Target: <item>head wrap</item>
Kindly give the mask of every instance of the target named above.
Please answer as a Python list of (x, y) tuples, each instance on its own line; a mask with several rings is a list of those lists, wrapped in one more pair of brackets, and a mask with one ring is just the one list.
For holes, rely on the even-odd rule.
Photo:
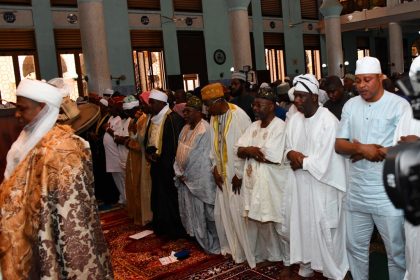
[(152, 89), (150, 93), (149, 99), (152, 99), (164, 102), (167, 102), (168, 100), (168, 95), (161, 91), (154, 89)]
[(187, 99), (186, 107), (190, 107), (196, 110), (201, 112), (202, 110), (202, 102), (199, 98), (195, 96), (191, 96), (191, 97)]
[(260, 98), (268, 100), (274, 102), (276, 102), (276, 97), (273, 91), (270, 87), (260, 87), (260, 88), (258, 92), (255, 97), (256, 98)]
[(17, 96), (22, 96), (41, 103), (46, 103), (52, 106), (59, 108), (61, 104), (63, 96), (60, 90), (56, 87), (45, 82), (40, 81), (36, 80), (23, 79), (19, 84), (16, 93)]
[(343, 88), (343, 84), (341, 80), (338, 76), (332, 75), (333, 76), (328, 76), (325, 80), (325, 91), (332, 91), (336, 90), (340, 88)]
[(271, 88), (269, 84), (264, 82), (264, 84), (263, 82), (260, 86), (260, 90), (262, 88)]
[(13, 173), (16, 167), (38, 143), (54, 126), (57, 120), (59, 113), (60, 105), (62, 101), (63, 97), (59, 89), (54, 86), (42, 81), (23, 79), (20, 83), (17, 89), (17, 96), (22, 96), (41, 103), (45, 103), (45, 105), (32, 121), (24, 127), (16, 141), (12, 145), (7, 155), (7, 163), (4, 175), (5, 179), (8, 179)]
[(130, 110), (134, 108), (139, 106), (139, 102), (137, 98), (136, 98), (132, 95), (128, 95), (130, 96), (125, 97), (123, 101), (123, 110)]
[(110, 96), (114, 94), (114, 90), (110, 89), (105, 89), (103, 94), (106, 95), (110, 95)]
[(203, 101), (207, 100), (216, 99), (222, 97), (224, 97), (224, 92), (223, 85), (220, 83), (211, 83), (213, 84), (206, 85), (206, 86), (202, 88), (201, 93), (202, 99)]
[(346, 75), (345, 73), (344, 79), (349, 79), (353, 81), (354, 82), (356, 78), (355, 75), (348, 73)]
[(244, 81), (246, 81), (246, 75), (245, 73), (241, 71), (236, 71), (238, 72), (233, 72), (232, 75), (231, 79), (236, 79)]
[(108, 107), (108, 101), (105, 99), (103, 98), (98, 101), (103, 105), (103, 106)]
[(300, 75), (295, 77), (293, 81), (293, 86), (294, 84), (295, 91), (307, 92), (308, 93), (315, 94), (319, 94), (319, 84), (316, 78), (313, 74), (303, 74), (305, 75)]
[(413, 89), (414, 90), (416, 94), (420, 92), (420, 55), (413, 60), (413, 61), (410, 67), (409, 75)]
[(289, 83), (285, 82), (283, 83), (282, 83), (278, 86), (277, 87), (277, 94), (281, 95), (282, 94), (287, 94), (290, 88), (290, 87)]
[(371, 57), (367, 56), (362, 58), (361, 58), (356, 61), (356, 68), (355, 75), (366, 74), (382, 74), (380, 63), (378, 59), (374, 57)]
[(147, 104), (149, 104), (150, 91), (146, 91), (140, 94), (140, 98)]

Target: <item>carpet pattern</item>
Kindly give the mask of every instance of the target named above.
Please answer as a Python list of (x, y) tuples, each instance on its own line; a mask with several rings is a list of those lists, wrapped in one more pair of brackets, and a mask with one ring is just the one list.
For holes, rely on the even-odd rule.
[[(210, 255), (205, 253), (195, 241), (186, 239), (170, 240), (153, 234), (139, 240), (130, 239), (128, 236), (149, 228), (134, 225), (123, 208), (116, 210), (101, 214), (101, 221), (104, 231), (105, 236), (109, 244), (112, 263), (116, 280), (141, 280), (145, 279), (158, 280), (199, 280), (203, 279), (222, 280), (244, 279), (249, 280), (270, 279), (285, 280), (304, 279), (297, 275), (298, 269), (297, 265), (292, 266), (290, 270), (286, 269), (281, 263), (272, 263), (268, 262), (259, 264), (256, 268), (252, 269), (245, 263), (239, 264), (235, 264), (231, 258), (218, 255)], [(167, 256), (173, 251), (178, 251), (188, 249), (192, 255), (187, 259), (164, 266), (160, 264), (159, 258)], [(314, 277), (305, 279), (319, 280), (317, 279), (325, 279), (320, 273), (316, 273)]]

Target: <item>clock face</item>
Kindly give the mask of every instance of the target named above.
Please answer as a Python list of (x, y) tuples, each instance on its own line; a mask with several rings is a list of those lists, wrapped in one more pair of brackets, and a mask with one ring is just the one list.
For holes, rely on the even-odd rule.
[(226, 59), (226, 56), (224, 51), (220, 49), (218, 49), (214, 52), (214, 56), (213, 57), (215, 62), (220, 65), (224, 63)]

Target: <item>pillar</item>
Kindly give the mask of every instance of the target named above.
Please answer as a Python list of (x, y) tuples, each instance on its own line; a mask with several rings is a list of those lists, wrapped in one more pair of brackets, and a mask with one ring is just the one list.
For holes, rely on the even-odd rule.
[(400, 24), (396, 22), (391, 22), (388, 24), (389, 30), (389, 40), (390, 62), (391, 67), (390, 70), (390, 74), (397, 73), (404, 73), (404, 62), (403, 47), (403, 43), (402, 32)]
[(338, 0), (324, 0), (320, 8), (320, 13), (324, 16), (325, 30), (325, 34), (327, 54), (327, 59), (328, 75), (335, 75), (341, 77), (343, 76), (344, 70), (342, 47), (341, 32), (340, 15), (342, 10), (342, 6)]
[(105, 89), (112, 87), (110, 76), (107, 44), (105, 27), (104, 16), (103, 0), (78, 0), (79, 16), (80, 28), (82, 43), (82, 47), (87, 69), (89, 92), (93, 92), (102, 95)]
[(251, 0), (227, 0), (228, 6), (228, 10), (231, 32), (231, 37), (233, 57), (233, 65), (235, 70), (242, 70), (244, 65), (245, 67), (247, 65), (252, 66), (252, 60), (250, 38), (250, 33), (248, 15), (248, 7)]

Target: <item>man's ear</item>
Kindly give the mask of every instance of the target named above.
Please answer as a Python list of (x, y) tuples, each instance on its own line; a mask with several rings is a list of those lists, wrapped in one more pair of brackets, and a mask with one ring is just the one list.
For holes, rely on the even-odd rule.
[(311, 94), (312, 101), (317, 104), (318, 102), (318, 94)]

